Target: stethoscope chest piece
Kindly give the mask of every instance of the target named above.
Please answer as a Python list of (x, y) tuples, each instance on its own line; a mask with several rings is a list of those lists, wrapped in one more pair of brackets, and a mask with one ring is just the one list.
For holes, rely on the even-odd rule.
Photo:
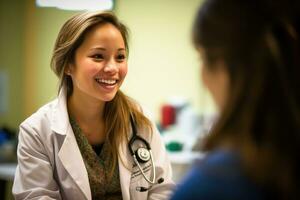
[(138, 148), (135, 152), (136, 157), (139, 162), (144, 163), (148, 162), (150, 159), (150, 153), (148, 149), (143, 147), (139, 147), (141, 148)]
[[(132, 136), (128, 143), (128, 147), (130, 152), (133, 157), (133, 160), (136, 165), (144, 178), (148, 182), (152, 185), (155, 184), (156, 177), (156, 173), (151, 150), (150, 145), (147, 141), (138, 135), (137, 136), (137, 131), (135, 126), (134, 121), (132, 116), (130, 116), (130, 120), (132, 129)], [(152, 180), (146, 176), (145, 172), (140, 164), (141, 163), (145, 163), (149, 161), (150, 160), (151, 160), (152, 172)], [(134, 150), (133, 147), (136, 142), (142, 143), (143, 145)]]

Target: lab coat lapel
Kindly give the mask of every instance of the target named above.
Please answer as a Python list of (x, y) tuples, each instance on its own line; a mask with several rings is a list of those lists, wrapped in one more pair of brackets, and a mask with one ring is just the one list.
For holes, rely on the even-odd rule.
[(78, 146), (71, 126), (69, 122), (67, 107), (67, 97), (66, 90), (63, 86), (59, 94), (58, 99), (56, 106), (53, 110), (51, 122), (51, 127), (53, 131), (57, 134), (65, 136), (60, 149), (58, 153), (58, 156), (64, 167), (84, 194), (87, 200), (91, 200), (91, 193), (90, 188), (87, 171), (80, 151)]
[(74, 180), (75, 182), (85, 195), (86, 199), (91, 200), (91, 193), (90, 188), (87, 171), (84, 164), (80, 151), (77, 144), (76, 139), (73, 133), (71, 126), (69, 126), (65, 139), (58, 154), (59, 157), (62, 163), (67, 171)]
[(132, 168), (132, 159), (129, 152), (127, 145), (127, 143), (126, 142), (121, 145), (120, 144), (119, 150), (120, 154), (118, 158), (119, 168), (120, 178), (121, 188), (122, 192), (123, 200), (130, 200), (130, 187)]

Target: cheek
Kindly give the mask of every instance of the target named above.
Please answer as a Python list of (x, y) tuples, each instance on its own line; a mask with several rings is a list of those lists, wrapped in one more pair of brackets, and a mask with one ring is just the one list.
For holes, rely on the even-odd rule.
[(126, 77), (128, 69), (127, 63), (122, 65), (121, 64), (119, 71), (120, 76), (124, 79)]
[(201, 72), (202, 82), (205, 88), (207, 88), (213, 99), (218, 105), (218, 93), (217, 89), (216, 84), (218, 84), (218, 80), (215, 79), (215, 76), (213, 76), (212, 72), (208, 72), (210, 71), (205, 67), (203, 66), (201, 70)]
[(207, 78), (208, 80), (207, 73), (207, 72), (203, 65), (201, 65), (200, 68), (200, 74), (203, 86), (204, 85), (207, 89), (208, 87), (208, 83)]
[(87, 73), (91, 75), (95, 75), (95, 74), (99, 73), (99, 68), (98, 64), (99, 66), (98, 62), (97, 64), (93, 62), (86, 60), (88, 61), (84, 62), (83, 67), (84, 65), (84, 69), (86, 72)]
[(99, 69), (97, 67), (91, 66), (89, 67), (88, 65), (85, 70), (86, 70), (86, 72), (88, 75), (93, 77), (94, 76), (99, 73)]
[(89, 60), (82, 59), (80, 61), (79, 59), (76, 63), (75, 69), (77, 72), (78, 73), (88, 77), (91, 77), (98, 73), (99, 70), (95, 64), (88, 61)]

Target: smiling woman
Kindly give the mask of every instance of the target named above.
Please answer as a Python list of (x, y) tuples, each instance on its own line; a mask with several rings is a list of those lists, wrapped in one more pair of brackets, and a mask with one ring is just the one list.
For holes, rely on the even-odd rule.
[[(126, 48), (120, 31), (111, 24), (101, 24), (92, 28), (86, 35), (84, 41), (77, 50), (75, 54), (74, 62), (65, 68), (67, 74), (71, 76), (73, 85), (73, 93), (70, 99), (70, 104), (75, 103), (74, 100), (81, 97), (94, 99), (98, 105), (92, 105), (104, 107), (104, 102), (112, 100), (115, 95), (122, 84), (127, 72)], [(102, 105), (98, 104), (102, 101)]]
[[(52, 69), (60, 79), (60, 86), (58, 98), (45, 105), (20, 125), (18, 153), (18, 164), (13, 189), (15, 199), (34, 199), (39, 198), (62, 199), (143, 199), (151, 198), (162, 199), (168, 199), (174, 184), (172, 180), (170, 164), (163, 144), (154, 123), (148, 119), (143, 110), (138, 103), (121, 92), (120, 88), (127, 74), (127, 57), (128, 53), (127, 28), (118, 20), (114, 14), (107, 12), (87, 12), (76, 15), (67, 21), (60, 30), (55, 46), (51, 62)], [(152, 157), (138, 164), (135, 153), (142, 148)], [(138, 176), (132, 176), (139, 168), (141, 172)], [(135, 140), (143, 142), (137, 148)], [(143, 171), (150, 164), (151, 170)], [(130, 138), (130, 150), (128, 146), (128, 138)], [(151, 176), (152, 182), (147, 178)]]

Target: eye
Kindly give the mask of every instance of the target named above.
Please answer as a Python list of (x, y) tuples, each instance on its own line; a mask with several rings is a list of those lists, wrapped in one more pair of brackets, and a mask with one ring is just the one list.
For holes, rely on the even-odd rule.
[(116, 58), (118, 62), (121, 62), (126, 59), (126, 56), (124, 54), (120, 54), (116, 56), (118, 57)]
[(100, 60), (104, 59), (104, 56), (101, 54), (95, 54), (90, 57), (96, 60)]

